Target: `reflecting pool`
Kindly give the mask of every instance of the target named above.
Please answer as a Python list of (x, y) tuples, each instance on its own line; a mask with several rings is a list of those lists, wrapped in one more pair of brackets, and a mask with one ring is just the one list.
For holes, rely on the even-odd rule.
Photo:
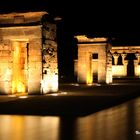
[(0, 140), (140, 140), (140, 98), (137, 98), (126, 103), (107, 109), (98, 112), (85, 116), (74, 116), (34, 116), (14, 115), (0, 115)]

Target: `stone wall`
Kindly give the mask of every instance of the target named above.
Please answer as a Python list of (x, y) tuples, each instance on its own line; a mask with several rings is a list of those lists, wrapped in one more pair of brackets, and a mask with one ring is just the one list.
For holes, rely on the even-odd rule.
[(0, 93), (9, 93), (11, 90), (11, 79), (12, 69), (11, 71), (12, 67), (12, 51), (11, 44), (9, 40), (1, 40), (0, 45)]
[[(28, 92), (29, 94), (33, 93), (37, 93), (40, 92), (40, 82), (42, 78), (42, 52), (41, 54), (42, 46), (42, 41), (41, 34), (42, 36), (41, 26), (39, 25), (40, 26), (21, 27), (8, 27), (0, 28), (0, 74), (0, 92), (8, 94), (8, 93), (12, 93), (12, 88), (13, 68), (13, 54), (14, 50), (13, 49), (13, 45), (16, 42), (17, 45), (22, 43), (25, 50), (23, 54), (21, 55), (25, 55), (24, 58), (25, 64), (23, 68), (23, 70), (25, 73), (27, 80)], [(28, 45), (28, 55), (27, 52), (27, 43)], [(27, 58), (28, 60), (28, 65), (27, 62)], [(28, 75), (27, 73), (28, 70)]]
[(43, 27), (43, 79), (42, 83), (43, 81), (43, 86), (45, 86), (43, 90), (43, 93), (52, 92), (54, 92), (58, 90), (58, 72), (57, 51), (56, 34), (56, 26), (53, 22), (53, 24), (48, 22), (45, 22)]
[(127, 75), (127, 66), (125, 65), (112, 65), (112, 74), (113, 78), (120, 77), (118, 78), (122, 77), (126, 77)]
[[(111, 48), (110, 44), (108, 42), (107, 38), (102, 37), (96, 38), (89, 38), (84, 35), (78, 35), (80, 36), (76, 36), (76, 37), (78, 41), (78, 59), (77, 64), (74, 65), (78, 67), (75, 69), (75, 73), (77, 70), (77, 79), (79, 83), (81, 83), (92, 84), (94, 80), (94, 74), (97, 79), (97, 82), (100, 83), (111, 83), (112, 81), (112, 60), (111, 51), (110, 53)], [(98, 57), (98, 58), (93, 59), (93, 57), (94, 55)]]
[(102, 43), (104, 44), (79, 44), (78, 47), (78, 81), (81, 83), (88, 83), (89, 80), (91, 84), (93, 82), (92, 69), (93, 66), (94, 68), (94, 64), (92, 67), (92, 59), (91, 56), (93, 53), (97, 53), (98, 55), (98, 82), (101, 83), (105, 83), (106, 81), (106, 63), (107, 59), (106, 54), (106, 44)]
[(58, 90), (58, 77), (57, 54), (56, 31), (56, 24), (54, 20), (50, 17), (46, 11), (42, 11), (38, 12), (31, 12), (0, 14), (0, 72), (0, 93), (7, 94), (23, 92), (28, 92), (28, 94), (37, 94), (44, 93), (53, 92)]

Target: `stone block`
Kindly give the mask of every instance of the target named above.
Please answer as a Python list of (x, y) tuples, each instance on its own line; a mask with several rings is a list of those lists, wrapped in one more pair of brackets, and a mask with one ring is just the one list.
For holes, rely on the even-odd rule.
[(41, 94), (41, 85), (40, 81), (34, 81), (34, 80), (33, 78), (31, 82), (31, 79), (28, 83), (28, 94)]

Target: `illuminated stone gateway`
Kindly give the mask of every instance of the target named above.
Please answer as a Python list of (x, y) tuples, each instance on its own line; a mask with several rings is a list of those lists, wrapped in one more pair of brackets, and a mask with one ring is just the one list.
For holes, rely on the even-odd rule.
[(75, 60), (75, 74), (77, 77), (78, 82), (81, 83), (91, 84), (95, 82), (100, 83), (106, 83), (108, 84), (113, 82), (113, 78), (114, 78), (135, 77), (140, 78), (140, 46), (112, 46), (109, 42), (107, 38), (100, 38), (102, 37), (96, 38), (88, 38), (87, 36), (83, 35), (78, 35), (76, 37), (78, 41), (78, 60)]
[(58, 89), (58, 78), (57, 55), (56, 32), (56, 25), (54, 20), (50, 20), (47, 12), (42, 11), (40, 12), (35, 12), (17, 13), (1, 14), (0, 17), (0, 94), (18, 94), (22, 93), (35, 94), (44, 94), (50, 92), (56, 92)]

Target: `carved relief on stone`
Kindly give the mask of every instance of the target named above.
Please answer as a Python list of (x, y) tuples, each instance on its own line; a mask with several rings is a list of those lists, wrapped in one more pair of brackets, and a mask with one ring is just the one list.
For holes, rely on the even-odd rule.
[(53, 47), (48, 47), (50, 48), (44, 48), (43, 51), (43, 59), (44, 61), (42, 62), (47, 63), (53, 60), (54, 59), (55, 59), (56, 52), (55, 51)]
[(117, 65), (118, 61), (119, 54), (116, 52), (113, 54), (114, 60), (114, 64)]
[(120, 55), (122, 56), (122, 62), (124, 66), (125, 64), (125, 59), (127, 55), (128, 54), (124, 52)]
[(56, 39), (56, 26), (47, 22), (46, 22), (43, 27), (43, 36), (46, 40), (47, 39), (55, 41)]

